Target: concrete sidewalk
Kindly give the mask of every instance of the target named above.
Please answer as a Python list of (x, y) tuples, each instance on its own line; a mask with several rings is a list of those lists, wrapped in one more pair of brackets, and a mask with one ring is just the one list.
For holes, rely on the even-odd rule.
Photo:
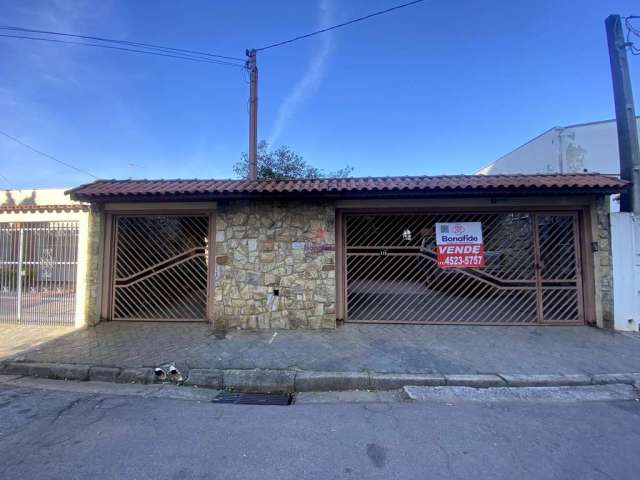
[[(590, 374), (640, 372), (640, 337), (587, 327), (559, 327), (555, 326), (509, 327), (396, 325), (366, 325), (346, 324), (335, 330), (313, 331), (232, 331), (223, 338), (216, 337), (208, 325), (192, 323), (140, 323), (106, 322), (94, 328), (75, 331), (45, 328), (0, 326), (0, 361), (44, 362), (127, 367), (149, 367), (173, 361), (184, 371), (192, 369), (261, 369), (356, 372), (460, 374)], [(32, 347), (37, 340), (43, 343)]]

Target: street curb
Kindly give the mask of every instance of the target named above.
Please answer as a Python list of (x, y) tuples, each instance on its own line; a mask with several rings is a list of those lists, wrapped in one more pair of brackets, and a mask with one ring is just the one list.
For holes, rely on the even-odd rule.
[(295, 381), (295, 391), (303, 392), (314, 391), (333, 391), (356, 390), (368, 390), (371, 386), (369, 374), (365, 372), (328, 372), (306, 371), (296, 372)]
[(247, 370), (232, 369), (223, 371), (223, 388), (237, 391), (266, 392), (293, 392), (296, 372), (288, 370), (265, 370), (257, 369)]
[(596, 384), (631, 383), (633, 382), (621, 382), (612, 377), (608, 382), (603, 378), (598, 382), (593, 381), (595, 376), (591, 376), (584, 374), (566, 374), (544, 375), (503, 374), (501, 377), (510, 387), (543, 387), (566, 386), (584, 386)]
[(223, 379), (223, 370), (199, 369), (190, 369), (188, 375), (188, 376), (184, 383), (185, 385), (189, 386), (202, 387), (214, 389), (222, 389), (224, 384)]
[[(402, 373), (313, 371), (263, 369), (190, 369), (183, 385), (215, 389), (226, 389), (243, 392), (296, 392), (362, 390), (395, 390), (407, 386), (441, 387), (447, 386), (479, 388), (514, 387), (568, 387), (594, 385), (627, 384), (638, 388), (640, 384), (640, 373), (576, 374), (453, 374), (449, 375), (435, 374)], [(155, 381), (153, 367), (123, 368), (111, 366), (70, 364), (16, 362), (0, 362), (0, 374), (26, 376), (54, 379), (84, 381), (88, 380), (121, 383), (149, 384)]]
[(499, 375), (487, 374), (456, 374), (454, 375), (445, 375), (446, 385), (451, 386), (471, 387), (478, 388), (503, 387), (507, 386), (506, 382)]
[(374, 372), (370, 374), (370, 388), (373, 390), (388, 390), (399, 389), (406, 385), (419, 386), (444, 386), (446, 382), (445, 376), (437, 374), (406, 374), (384, 373), (376, 373)]

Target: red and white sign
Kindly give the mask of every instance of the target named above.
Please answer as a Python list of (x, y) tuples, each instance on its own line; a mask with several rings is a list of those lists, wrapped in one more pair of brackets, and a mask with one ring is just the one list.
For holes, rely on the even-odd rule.
[(481, 222), (462, 222), (460, 223), (436, 223), (436, 238), (437, 260), (439, 268), (479, 268), (485, 266), (485, 261)]

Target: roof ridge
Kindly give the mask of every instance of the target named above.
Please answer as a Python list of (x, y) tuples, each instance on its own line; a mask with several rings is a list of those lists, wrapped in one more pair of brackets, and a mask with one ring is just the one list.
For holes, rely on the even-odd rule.
[(270, 179), (249, 180), (242, 178), (162, 178), (151, 179), (149, 178), (135, 179), (119, 179), (115, 178), (109, 179), (100, 179), (70, 189), (70, 191), (89, 185), (103, 183), (133, 183), (188, 182), (254, 182), (258, 183), (269, 182), (300, 182), (341, 180), (354, 181), (362, 180), (409, 179), (459, 178), (489, 177), (493, 178), (500, 177), (514, 178), (525, 177), (564, 177), (587, 176), (612, 176), (610, 175), (591, 171), (589, 172), (555, 173), (541, 173), (527, 174), (523, 173), (493, 174), (482, 175), (474, 174), (447, 174), (425, 175), (388, 175), (366, 176), (342, 177), (317, 177)]
[(462, 191), (466, 192), (513, 191), (564, 191), (571, 193), (599, 190), (605, 193), (618, 192), (629, 183), (616, 177), (590, 172), (588, 173), (558, 174), (549, 173), (543, 174), (459, 175), (377, 177), (342, 177), (319, 179), (304, 179), (248, 181), (244, 179), (226, 180), (215, 179), (143, 180), (128, 179), (123, 181), (113, 180), (108, 182), (100, 181), (78, 187), (70, 191), (73, 199), (85, 199), (123, 197), (154, 197), (183, 196), (191, 198), (202, 196), (229, 196), (281, 194), (319, 194), (383, 192), (414, 192), (425, 195), (429, 192), (446, 192)]

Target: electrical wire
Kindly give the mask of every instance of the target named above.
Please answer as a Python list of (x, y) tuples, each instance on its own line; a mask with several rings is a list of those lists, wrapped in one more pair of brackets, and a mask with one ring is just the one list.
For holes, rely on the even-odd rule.
[(13, 188), (12, 184), (6, 176), (1, 173), (0, 174), (0, 178), (2, 178), (8, 186), (9, 188)]
[(6, 30), (61, 36), (85, 39), (119, 44), (156, 49), (161, 51), (182, 53), (186, 54), (225, 59), (244, 62), (245, 59), (237, 57), (215, 54), (207, 52), (178, 48), (161, 46), (147, 43), (136, 42), (120, 40), (97, 36), (92, 36), (51, 31), (47, 30), (41, 30), (10, 26), (0, 26), (0, 30)]
[(262, 51), (292, 43), (296, 41), (314, 36), (332, 30), (353, 24), (354, 23), (369, 19), (373, 17), (385, 14), (399, 9), (417, 4), (426, 1), (424, 0), (415, 0), (410, 2), (394, 6), (387, 9), (375, 12), (365, 16), (361, 17), (339, 24), (319, 30), (303, 35), (298, 36), (290, 39), (255, 49), (257, 51)]
[(183, 55), (177, 55), (166, 53), (127, 48), (108, 45), (104, 45), (92, 43), (71, 41), (40, 37), (36, 37), (21, 35), (0, 34), (0, 37), (18, 39), (24, 39), (49, 42), (60, 44), (86, 46), (109, 49), (129, 52), (147, 54), (157, 56), (167, 57), (204, 63), (208, 63), (220, 65), (232, 66), (238, 68), (247, 68), (244, 64), (235, 63), (219, 60)]
[(99, 177), (87, 171), (70, 164), (40, 150), (5, 132), (0, 129), (0, 134), (36, 153), (52, 160), (62, 165), (81, 173), (94, 178), (95, 179), (99, 179)]
[(624, 16), (625, 26), (627, 29), (626, 41), (626, 45), (625, 45), (632, 54), (633, 55), (640, 55), (640, 47), (635, 46), (634, 42), (631, 42), (630, 39), (631, 34), (632, 34), (640, 39), (640, 30), (633, 25), (632, 20), (636, 19), (640, 19), (640, 16), (632, 15), (625, 17)]

